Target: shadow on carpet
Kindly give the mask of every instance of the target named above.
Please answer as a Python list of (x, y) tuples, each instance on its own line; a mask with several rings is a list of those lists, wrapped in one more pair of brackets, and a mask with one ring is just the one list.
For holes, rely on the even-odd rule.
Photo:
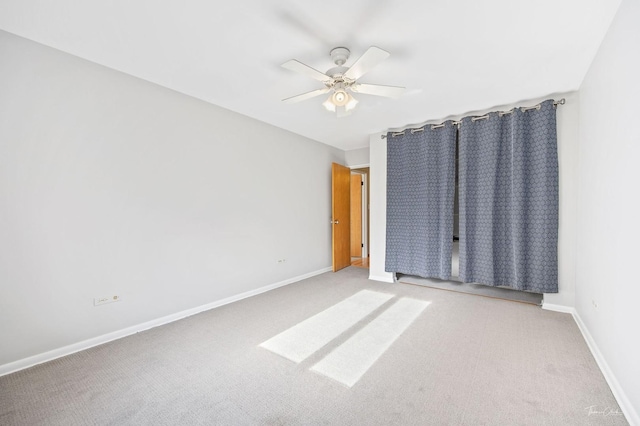
[(521, 291), (500, 287), (496, 287), (470, 283), (464, 283), (456, 281), (446, 281), (433, 278), (424, 278), (415, 276), (398, 274), (397, 282), (423, 286), (440, 289), (501, 299), (506, 300), (538, 305), (542, 304), (543, 295)]

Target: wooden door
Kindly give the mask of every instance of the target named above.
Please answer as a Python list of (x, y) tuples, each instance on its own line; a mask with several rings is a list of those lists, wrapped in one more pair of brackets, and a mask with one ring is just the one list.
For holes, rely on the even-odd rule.
[(362, 257), (362, 191), (363, 183), (361, 174), (351, 174), (350, 206), (350, 216), (351, 220), (350, 227), (350, 253), (351, 257)]
[(351, 265), (350, 246), (350, 189), (351, 173), (349, 168), (333, 163), (332, 168), (332, 248), (333, 270), (334, 272)]

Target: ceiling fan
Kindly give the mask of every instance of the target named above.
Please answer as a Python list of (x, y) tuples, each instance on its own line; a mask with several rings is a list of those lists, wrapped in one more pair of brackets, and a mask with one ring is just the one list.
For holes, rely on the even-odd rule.
[(329, 97), (323, 104), (328, 111), (336, 112), (338, 118), (349, 114), (358, 102), (350, 92), (395, 98), (400, 97), (406, 88), (402, 87), (359, 83), (358, 79), (389, 56), (388, 52), (372, 45), (350, 68), (343, 65), (349, 60), (350, 50), (344, 47), (337, 47), (331, 50), (330, 55), (336, 66), (323, 73), (294, 59), (285, 62), (282, 67), (308, 76), (322, 82), (326, 87), (284, 99), (284, 103), (294, 103), (325, 94), (330, 93)]

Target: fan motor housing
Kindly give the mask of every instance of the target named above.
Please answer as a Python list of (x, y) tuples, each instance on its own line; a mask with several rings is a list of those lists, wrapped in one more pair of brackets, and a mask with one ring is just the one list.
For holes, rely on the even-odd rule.
[(330, 69), (326, 72), (327, 75), (334, 78), (339, 77), (340, 77), (350, 68), (342, 66), (338, 66)]
[(339, 67), (345, 64), (348, 59), (349, 59), (350, 53), (349, 49), (342, 47), (337, 47), (333, 49), (329, 52), (333, 62)]

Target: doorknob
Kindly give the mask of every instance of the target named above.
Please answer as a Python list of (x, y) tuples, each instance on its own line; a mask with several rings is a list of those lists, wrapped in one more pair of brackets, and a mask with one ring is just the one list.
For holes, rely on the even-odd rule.
[(339, 224), (339, 221), (337, 220), (333, 221), (332, 219), (331, 224)]

